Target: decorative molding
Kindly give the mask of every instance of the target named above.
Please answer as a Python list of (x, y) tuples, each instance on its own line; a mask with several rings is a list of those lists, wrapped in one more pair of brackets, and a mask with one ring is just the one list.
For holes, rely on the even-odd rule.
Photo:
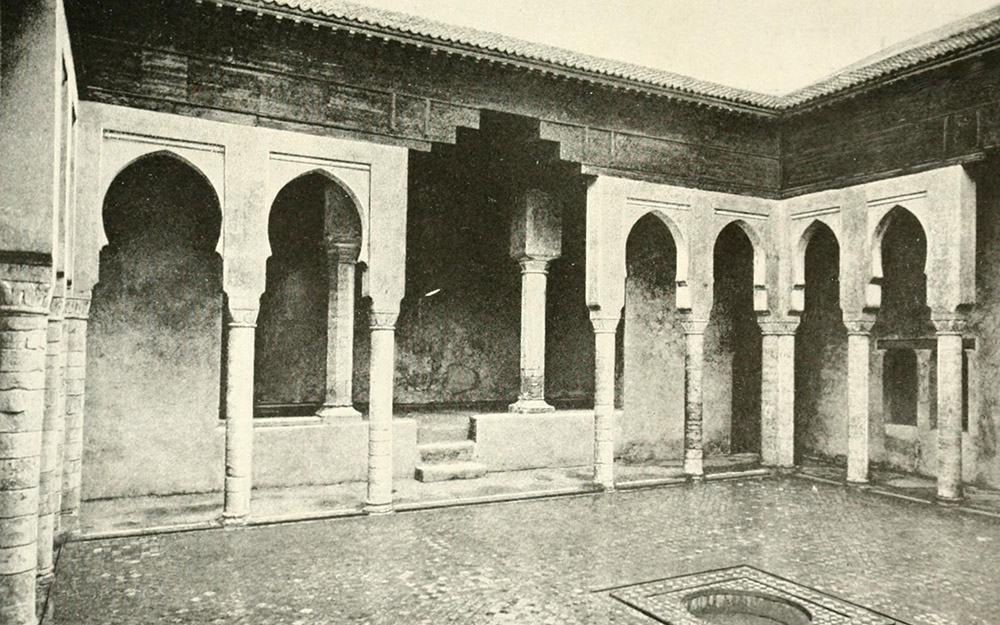
[(54, 295), (51, 299), (49, 310), (49, 317), (50, 321), (55, 322), (62, 321), (64, 318), (64, 314), (66, 299), (63, 295)]
[(259, 308), (235, 308), (230, 307), (227, 312), (227, 326), (230, 328), (255, 328), (257, 324), (257, 320)]
[(50, 266), (17, 264), (0, 264), (0, 311), (4, 314), (35, 314), (47, 316), (53, 291), (54, 276)]
[(103, 135), (104, 140), (154, 145), (164, 147), (200, 151), (221, 154), (225, 154), (225, 147), (222, 145), (156, 136), (105, 129)]
[(840, 205), (829, 207), (816, 209), (812, 209), (793, 214), (789, 217), (793, 220), (799, 220), (840, 213), (841, 209)]
[(950, 315), (932, 316), (932, 322), (935, 328), (937, 336), (946, 335), (962, 335), (967, 331), (968, 325), (968, 321), (966, 317), (958, 315)]
[(593, 328), (595, 334), (612, 334), (616, 333), (620, 321), (620, 317), (599, 317), (591, 316), (591, 321)]
[(532, 257), (523, 257), (519, 259), (522, 275), (529, 274), (535, 274), (548, 275), (548, 270), (549, 260), (544, 258)]
[(799, 325), (799, 320), (795, 319), (760, 319), (758, 322), (762, 335), (794, 336)]
[(65, 297), (64, 318), (68, 319), (87, 320), (89, 317), (89, 311), (92, 299), (88, 296), (68, 295)]
[(895, 204), (924, 198), (928, 195), (926, 190), (919, 191), (903, 194), (901, 194), (868, 200), (867, 205), (870, 209), (889, 204)]
[(370, 317), (370, 329), (373, 331), (394, 331), (399, 314), (398, 311), (376, 311), (372, 310)]
[(285, 162), (310, 165), (370, 172), (371, 168), (370, 164), (366, 163), (338, 160), (312, 156), (295, 154), (282, 152), (270, 152), (269, 156), (271, 161)]
[(766, 220), (769, 219), (770, 215), (756, 212), (732, 209), (719, 208), (715, 208), (715, 213), (716, 215), (748, 219)]
[(641, 198), (629, 197), (625, 200), (627, 205), (653, 209), (672, 210), (691, 211), (691, 205), (689, 204), (675, 202), (647, 199)]
[(869, 336), (874, 325), (874, 319), (854, 319), (852, 320), (844, 320), (844, 324), (847, 330), (847, 335), (862, 336)]

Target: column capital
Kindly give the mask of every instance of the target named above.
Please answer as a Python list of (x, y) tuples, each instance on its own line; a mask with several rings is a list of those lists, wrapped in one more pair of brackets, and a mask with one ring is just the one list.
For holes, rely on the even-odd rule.
[(772, 319), (762, 318), (758, 322), (762, 335), (777, 335), (782, 336), (795, 335), (799, 323), (799, 319)]
[(709, 320), (693, 319), (683, 319), (681, 322), (684, 334), (689, 335), (697, 335), (704, 334)]
[(964, 315), (951, 313), (953, 314), (936, 314), (932, 315), (932, 321), (937, 335), (962, 335), (967, 331), (968, 321)]
[(859, 318), (845, 319), (844, 324), (847, 330), (847, 335), (862, 336), (869, 336), (874, 325), (874, 319), (866, 317), (864, 318)]
[(399, 314), (399, 311), (378, 311), (372, 310), (370, 318), (370, 329), (374, 331), (394, 331)]
[(54, 277), (51, 266), (39, 264), (0, 263), (0, 312), (4, 313), (48, 315), (53, 288)]
[(548, 271), (548, 264), (554, 259), (546, 257), (530, 257), (524, 256), (517, 259), (521, 267), (521, 274), (538, 274), (547, 275)]
[(341, 243), (331, 242), (327, 247), (326, 252), (330, 261), (340, 264), (348, 264), (353, 265), (357, 263), (358, 258), (360, 251), (360, 246), (353, 243)]
[(89, 317), (89, 313), (91, 302), (90, 294), (67, 294), (64, 300), (64, 310), (63, 315), (65, 319), (87, 320)]
[(65, 318), (66, 298), (60, 294), (58, 295), (53, 295), (49, 309), (49, 319), (52, 321), (60, 321)]
[(592, 313), (590, 318), (595, 334), (612, 334), (616, 332), (620, 321), (620, 316), (614, 317), (596, 316)]

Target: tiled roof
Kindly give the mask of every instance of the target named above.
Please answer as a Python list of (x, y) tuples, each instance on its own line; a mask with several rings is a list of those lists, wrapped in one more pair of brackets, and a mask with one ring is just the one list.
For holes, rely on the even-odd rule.
[(533, 64), (549, 71), (565, 71), (592, 78), (618, 81), (632, 88), (714, 101), (739, 107), (775, 112), (800, 107), (842, 92), (866, 85), (947, 56), (1000, 40), (1000, 6), (978, 13), (885, 49), (811, 85), (782, 96), (759, 93), (633, 64), (593, 56), (490, 32), (439, 22), (416, 16), (338, 0), (220, 0), (226, 3), (267, 9), (320, 19), (379, 33), (420, 40), (462, 52), (496, 55), (501, 58)]

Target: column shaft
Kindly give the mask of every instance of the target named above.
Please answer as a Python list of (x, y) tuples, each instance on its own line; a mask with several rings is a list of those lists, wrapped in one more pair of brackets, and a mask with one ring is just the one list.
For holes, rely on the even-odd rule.
[(551, 412), (555, 409), (544, 401), (545, 374), (546, 298), (548, 260), (521, 259), (522, 270), (520, 368), (520, 389), (518, 401), (510, 406), (511, 412), (534, 413)]
[(329, 253), (329, 289), (327, 335), (326, 394), (324, 404), (317, 414), (328, 417), (360, 418), (360, 413), (353, 408), (352, 397), (354, 330), (355, 260), (358, 252), (355, 248), (340, 250), (336, 248)]
[(931, 363), (932, 351), (928, 349), (915, 349), (916, 358), (917, 392), (916, 413), (918, 429), (922, 431), (931, 429)]
[(373, 312), (371, 330), (370, 377), (369, 401), (368, 488), (366, 511), (376, 514), (390, 512), (392, 507), (393, 468), (392, 445), (393, 390), (395, 366), (394, 359), (394, 332), (398, 313)]
[(760, 324), (762, 328), (762, 364), (761, 449), (762, 463), (767, 466), (790, 467), (794, 465), (794, 369), (795, 321), (767, 321)]
[(65, 324), (64, 329), (66, 346), (65, 401), (65, 434), (63, 456), (63, 475), (60, 528), (64, 533), (78, 532), (81, 495), (81, 466), (83, 446), (82, 434), (84, 422), (87, 328), (90, 299), (82, 297), (67, 297), (65, 305)]
[(253, 423), (253, 393), (255, 330), (256, 310), (237, 310), (228, 325), (225, 406), (226, 429), (225, 448), (225, 473), (223, 519), (228, 523), (238, 524), (245, 522), (250, 513), (252, 481)]
[(62, 348), (63, 318), (63, 297), (53, 297), (47, 324), (44, 407), (41, 442), (38, 521), (38, 577), (46, 578), (53, 574), (53, 555), (56, 530), (56, 520), (60, 510), (62, 482), (62, 469), (59, 455), (65, 434), (64, 413), (65, 396), (63, 386)]
[(694, 322), (684, 322), (686, 347), (685, 362), (685, 426), (683, 470), (685, 474), (696, 478), (704, 476), (703, 457), (702, 378), (704, 363), (704, 333), (707, 323), (702, 321)]
[(939, 330), (937, 337), (937, 411), (938, 437), (937, 460), (938, 467), (937, 484), (937, 494), (939, 499), (947, 501), (960, 499), (962, 495), (962, 414), (963, 408), (962, 385), (962, 369), (963, 349), (961, 333)]
[(40, 461), (45, 386), (47, 309), (13, 305), (0, 308), (0, 597), (0, 622), (13, 625), (35, 624), (35, 589), (38, 552), (38, 528)]
[(868, 482), (869, 462), (869, 340), (870, 323), (858, 324), (848, 323), (848, 351), (847, 355), (848, 393), (848, 460), (847, 481), (855, 483), (864, 483)]
[(592, 319), (595, 333), (595, 358), (594, 425), (595, 430), (594, 453), (594, 483), (607, 490), (614, 489), (614, 415), (616, 332), (618, 319), (608, 318), (596, 319)]

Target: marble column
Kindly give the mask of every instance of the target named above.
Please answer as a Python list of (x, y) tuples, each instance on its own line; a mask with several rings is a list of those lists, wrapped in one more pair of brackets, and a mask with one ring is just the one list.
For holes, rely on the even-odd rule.
[(331, 245), (328, 255), (329, 290), (327, 331), (326, 384), (324, 405), (320, 408), (317, 414), (324, 417), (358, 419), (362, 416), (353, 406), (352, 383), (353, 370), (355, 277), (358, 246)]
[(369, 385), (368, 480), (367, 496), (365, 509), (370, 515), (392, 512), (393, 473), (392, 439), (393, 400), (395, 365), (394, 358), (395, 326), (399, 311), (372, 311), (371, 319), (370, 381)]
[(528, 189), (517, 198), (511, 229), (510, 255), (521, 264), (522, 283), (521, 296), (520, 390), (518, 400), (509, 406), (510, 412), (529, 413), (550, 413), (555, 409), (545, 401), (545, 354), (547, 273), (549, 262), (560, 256), (562, 231), (561, 209), (549, 194), (539, 189)]
[(252, 484), (253, 419), (253, 391), (256, 323), (258, 312), (256, 301), (251, 298), (247, 303), (237, 303), (230, 299), (227, 319), (225, 401), (225, 465), (224, 498), (222, 518), (224, 523), (233, 525), (244, 524), (250, 515)]
[(54, 567), (53, 553), (62, 492), (62, 470), (59, 453), (62, 449), (65, 432), (64, 414), (65, 400), (63, 377), (62, 339), (64, 320), (64, 287), (60, 282), (52, 298), (47, 324), (47, 339), (43, 422), (41, 444), (38, 518), (38, 559), (37, 576), (45, 581), (52, 576)]
[(847, 482), (863, 484), (868, 482), (869, 468), (869, 388), (870, 334), (873, 323), (870, 319), (845, 321), (848, 335), (847, 364), (848, 459)]
[(606, 490), (614, 490), (614, 419), (616, 332), (619, 322), (618, 317), (596, 317), (592, 315), (591, 319), (595, 336), (595, 379), (594, 402), (594, 484)]
[(510, 412), (529, 413), (539, 413), (554, 412), (554, 407), (547, 403), (544, 398), (545, 382), (545, 352), (547, 271), (549, 259), (521, 258), (520, 262), (522, 275), (520, 349), (520, 388), (518, 401), (510, 405)]
[(696, 479), (704, 477), (703, 454), (702, 380), (704, 365), (704, 337), (707, 321), (699, 320), (684, 320), (682, 324), (686, 342), (685, 365), (685, 414), (683, 470), (686, 475)]
[(965, 329), (965, 319), (958, 317), (934, 318), (937, 340), (937, 414), (938, 435), (937, 458), (937, 498), (944, 502), (959, 501), (963, 496), (962, 481), (963, 386), (962, 382), (963, 336)]
[(0, 622), (12, 625), (35, 624), (36, 577), (38, 557), (39, 486), (44, 405), (48, 306), (51, 285), (48, 267), (5, 266), (1, 268), (0, 283)]
[(65, 433), (63, 455), (62, 499), (60, 509), (60, 530), (63, 534), (78, 532), (81, 495), (81, 479), (85, 394), (87, 325), (91, 300), (88, 294), (67, 294), (64, 311), (65, 322), (64, 329), (66, 348), (65, 396)]
[(795, 334), (799, 320), (766, 320), (759, 323), (762, 333), (761, 455), (764, 466), (788, 468), (794, 466), (794, 431), (795, 375), (794, 366)]

